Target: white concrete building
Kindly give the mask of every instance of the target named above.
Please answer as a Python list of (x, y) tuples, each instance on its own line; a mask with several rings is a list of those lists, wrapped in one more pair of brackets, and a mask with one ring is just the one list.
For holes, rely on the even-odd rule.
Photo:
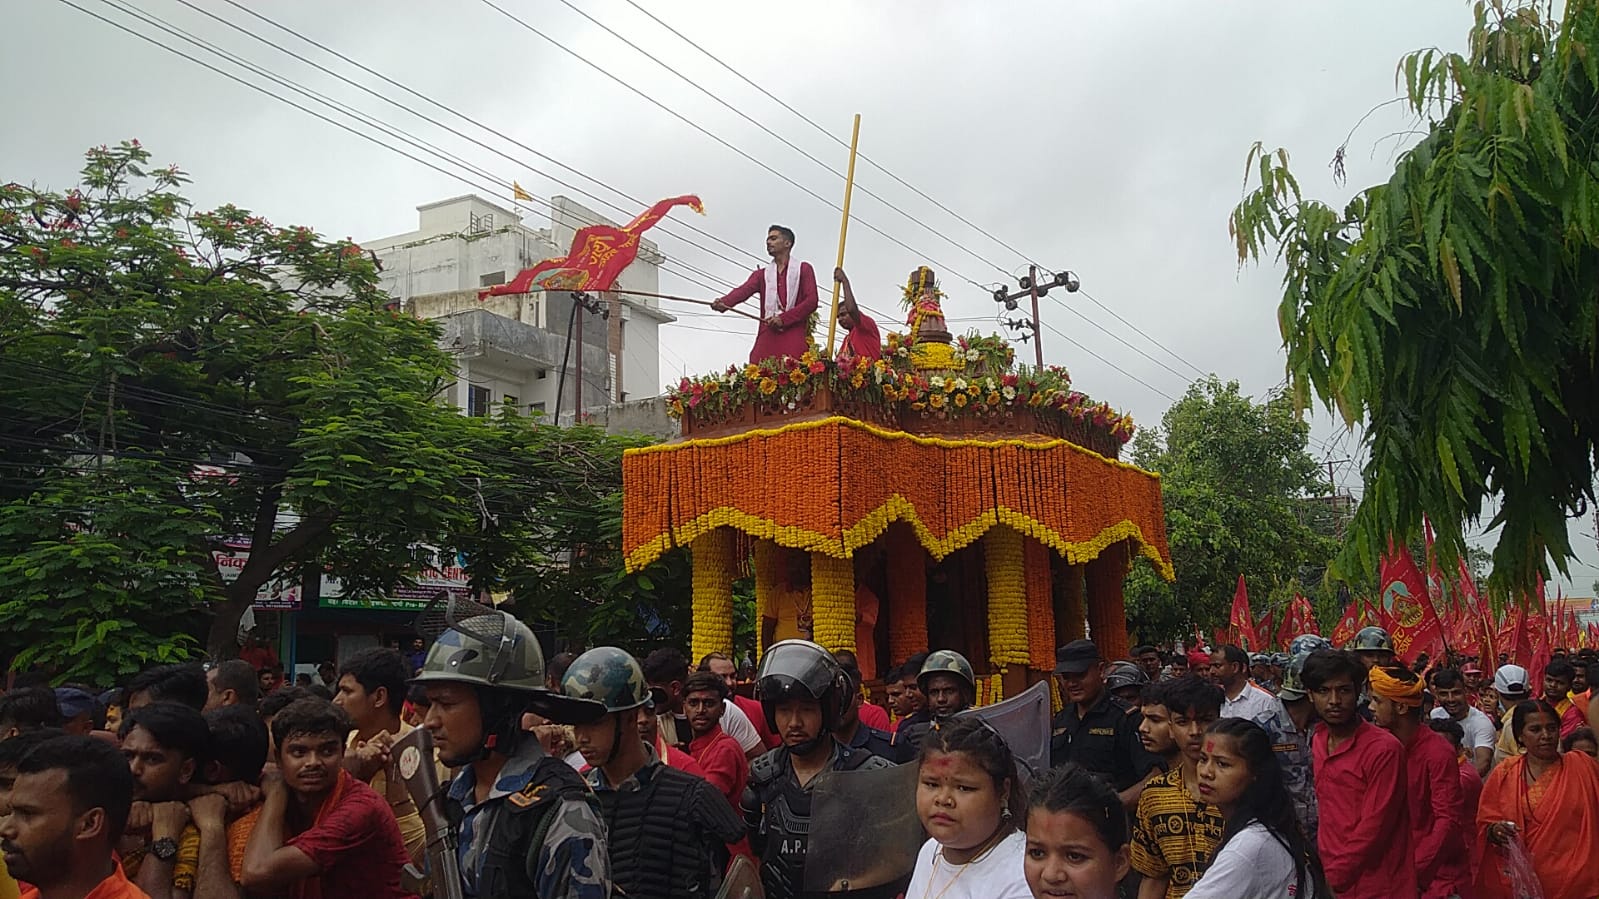
[[(442, 322), (442, 346), (457, 355), (459, 378), (449, 398), (467, 414), (486, 414), (502, 401), (555, 417), (574, 408), (580, 388), (585, 412), (615, 403), (660, 395), (659, 324), (674, 320), (653, 298), (606, 294), (607, 318), (580, 311), (582, 338), (568, 340), (574, 305), (569, 292), (542, 292), (477, 299), (477, 291), (512, 280), (518, 272), (548, 258), (568, 252), (575, 230), (593, 223), (617, 224), (563, 197), (555, 197), (549, 227), (536, 229), (526, 226), (517, 211), (471, 194), (419, 206), (417, 230), (361, 243), (382, 263), (382, 286), (414, 314)], [(638, 256), (618, 280), (616, 287), (653, 293), (659, 290), (659, 265), (665, 260), (653, 243), (642, 239)], [(580, 356), (583, 384), (577, 382)]]

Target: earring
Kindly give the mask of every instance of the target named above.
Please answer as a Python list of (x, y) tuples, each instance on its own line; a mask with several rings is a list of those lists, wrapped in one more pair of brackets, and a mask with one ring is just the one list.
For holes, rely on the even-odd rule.
[(1012, 811), (1007, 805), (1002, 811), (1002, 821), (1009, 823), (1013, 817)]

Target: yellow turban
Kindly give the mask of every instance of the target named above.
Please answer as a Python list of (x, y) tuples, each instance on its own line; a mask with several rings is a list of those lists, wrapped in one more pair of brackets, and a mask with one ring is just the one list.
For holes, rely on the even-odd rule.
[(1381, 667), (1373, 667), (1369, 673), (1369, 684), (1371, 692), (1402, 706), (1417, 708), (1421, 706), (1424, 684), (1419, 678), (1408, 683), (1390, 674)]

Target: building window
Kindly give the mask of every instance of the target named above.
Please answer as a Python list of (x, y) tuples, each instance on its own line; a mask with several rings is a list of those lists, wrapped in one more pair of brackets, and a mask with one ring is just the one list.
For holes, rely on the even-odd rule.
[(502, 399), (503, 403), (515, 408), (519, 408), (519, 399), (516, 395), (505, 394)]
[(542, 414), (546, 411), (546, 404), (541, 401), (539, 402), (530, 403), (530, 412)]
[(480, 287), (489, 287), (506, 284), (505, 272), (502, 270), (485, 274), (480, 276)]
[(548, 370), (539, 369), (541, 370), (537, 370), (536, 377), (537, 380), (543, 380), (547, 378), (548, 374)]
[(491, 392), (487, 387), (476, 385), (468, 385), (467, 410), (468, 415), (480, 417), (490, 414)]

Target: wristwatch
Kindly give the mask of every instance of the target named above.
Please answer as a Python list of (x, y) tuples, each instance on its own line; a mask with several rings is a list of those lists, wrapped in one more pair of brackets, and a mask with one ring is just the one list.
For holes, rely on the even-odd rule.
[(162, 861), (172, 861), (177, 856), (179, 849), (177, 841), (169, 837), (165, 837), (156, 840), (151, 844), (150, 853), (156, 859)]

